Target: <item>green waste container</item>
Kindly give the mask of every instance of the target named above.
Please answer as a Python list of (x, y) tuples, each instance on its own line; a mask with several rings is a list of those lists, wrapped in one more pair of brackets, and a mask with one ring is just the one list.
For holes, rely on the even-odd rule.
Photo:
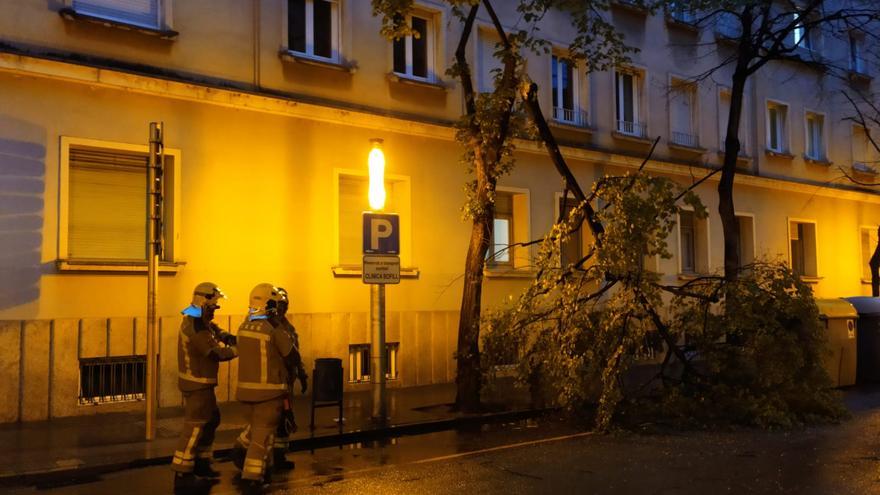
[(829, 353), (825, 356), (824, 365), (835, 387), (849, 386), (856, 384), (857, 360), (856, 322), (859, 316), (857, 311), (850, 303), (843, 299), (819, 299), (815, 301), (819, 309), (821, 319), (825, 327)]
[(858, 352), (858, 361), (857, 378), (860, 383), (880, 381), (880, 298), (860, 296), (845, 298), (857, 309), (859, 316), (857, 330)]

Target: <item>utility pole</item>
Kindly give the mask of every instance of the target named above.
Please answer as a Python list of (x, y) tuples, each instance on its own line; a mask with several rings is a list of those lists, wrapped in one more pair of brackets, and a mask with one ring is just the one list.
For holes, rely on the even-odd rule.
[(156, 423), (158, 399), (158, 329), (157, 306), (157, 288), (159, 259), (162, 253), (162, 229), (164, 150), (163, 122), (151, 122), (149, 134), (149, 149), (147, 177), (147, 251), (148, 261), (146, 353), (147, 357), (145, 393), (146, 405), (145, 436), (147, 440), (154, 440), (156, 433)]

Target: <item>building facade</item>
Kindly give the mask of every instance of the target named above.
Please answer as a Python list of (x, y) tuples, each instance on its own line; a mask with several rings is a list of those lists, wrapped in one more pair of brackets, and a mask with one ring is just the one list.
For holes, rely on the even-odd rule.
[[(465, 171), (452, 126), (462, 111), (461, 87), (444, 73), (453, 61), (460, 26), (442, 1), (420, 0), (408, 23), (422, 35), (391, 42), (379, 36), (380, 24), (366, 0), (17, 0), (3, 4), (0, 20), (0, 349), (0, 423), (142, 408), (137, 392), (143, 360), (146, 295), (144, 167), (150, 121), (164, 121), (166, 156), (164, 255), (159, 283), (161, 406), (180, 405), (174, 366), (179, 310), (188, 304), (193, 286), (206, 280), (218, 283), (230, 297), (220, 312), (222, 325), (235, 329), (246, 311), (248, 291), (264, 280), (287, 288), (307, 362), (319, 357), (342, 357), (351, 390), (369, 386), (368, 288), (360, 281), (360, 214), (367, 206), (367, 156), (372, 138), (384, 139), (389, 210), (401, 214), (402, 284), (387, 288), (390, 387), (454, 381), (457, 316), (469, 226), (461, 217)], [(744, 259), (782, 259), (792, 264), (823, 298), (870, 293), (865, 270), (880, 222), (880, 195), (842, 180), (839, 167), (868, 175), (875, 158), (862, 131), (842, 120), (849, 111), (835, 96), (844, 83), (800, 64), (776, 64), (762, 71), (748, 86), (742, 130), (743, 154), (735, 191)], [(600, 176), (636, 169), (656, 136), (661, 138), (647, 170), (689, 183), (719, 165), (730, 95), (725, 72), (695, 84), (687, 81), (702, 68), (718, 62), (727, 48), (713, 29), (695, 30), (683, 19), (616, 6), (608, 13), (630, 44), (640, 48), (630, 67), (588, 74), (563, 58), (574, 33), (563, 15), (554, 12), (542, 21), (553, 51), (527, 55), (529, 74), (541, 89), (541, 102), (577, 178), (586, 186)], [(499, 247), (540, 237), (566, 205), (561, 182), (541, 146), (519, 141), (514, 172), (500, 181), (493, 245)], [(711, 213), (704, 221), (684, 212), (670, 241), (673, 259), (655, 259), (652, 266), (671, 282), (723, 269), (722, 233), (713, 181), (696, 188)], [(490, 307), (512, 299), (530, 282), (533, 250), (517, 247), (498, 255), (486, 270), (484, 301)], [(469, 48), (477, 89), (490, 90), (496, 38), (487, 16), (481, 15)], [(848, 61), (862, 84), (871, 84), (872, 68), (857, 55), (859, 40), (811, 40), (808, 49)], [(237, 370), (224, 364), (218, 398), (230, 401)], [(563, 256), (577, 257), (586, 239), (566, 245)], [(505, 10), (502, 21), (515, 28), (517, 13)]]

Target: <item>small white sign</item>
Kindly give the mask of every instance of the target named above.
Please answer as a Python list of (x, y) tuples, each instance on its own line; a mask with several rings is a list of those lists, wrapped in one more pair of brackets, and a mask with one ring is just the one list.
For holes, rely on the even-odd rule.
[(400, 260), (399, 256), (382, 255), (364, 255), (363, 260), (362, 281), (366, 284), (400, 284)]

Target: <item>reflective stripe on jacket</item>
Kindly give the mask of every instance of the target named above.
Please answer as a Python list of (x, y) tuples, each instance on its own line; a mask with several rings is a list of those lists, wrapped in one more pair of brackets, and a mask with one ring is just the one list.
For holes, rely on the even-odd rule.
[(276, 330), (268, 320), (255, 320), (242, 322), (238, 334), (239, 368), (237, 392), (237, 399), (246, 402), (260, 402), (276, 398), (286, 394), (288, 375), (284, 360), (294, 346), (286, 331)]
[(196, 325), (201, 324), (194, 318), (185, 315), (181, 324), (178, 341), (178, 365), (179, 387), (181, 391), (187, 392), (216, 386), (219, 365), (218, 361), (210, 356), (213, 349), (219, 346), (211, 329), (196, 330)]

